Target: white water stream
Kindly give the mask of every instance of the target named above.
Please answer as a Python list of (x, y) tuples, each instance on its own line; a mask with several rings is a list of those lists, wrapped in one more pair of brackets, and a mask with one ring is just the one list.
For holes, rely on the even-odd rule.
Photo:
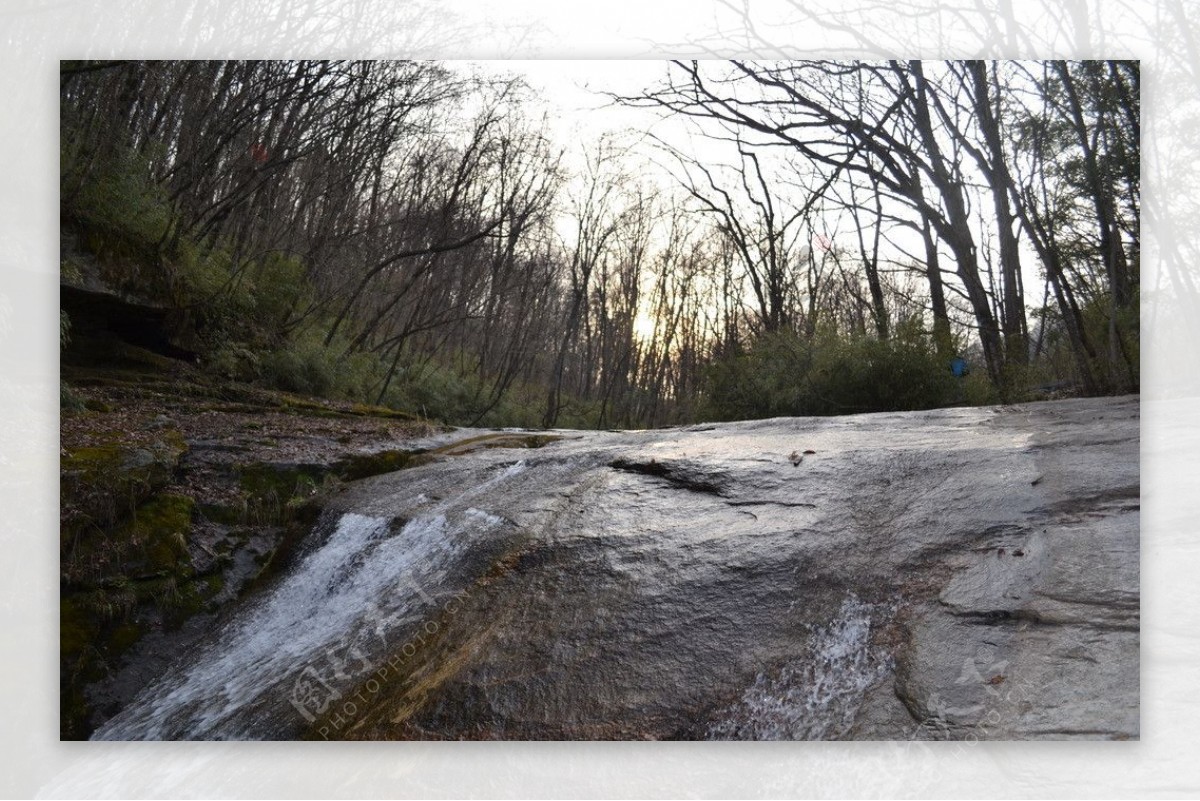
[[(472, 497), (524, 471), (524, 462), (517, 462), (480, 485), (428, 507), (393, 533), (388, 519), (349, 513), (340, 518), (333, 533), (310, 553), (267, 596), (243, 610), (194, 654), (182, 655), (172, 668), (94, 735), (93, 739), (265, 739), (291, 735), (349, 690), (375, 666), (372, 660), (412, 626), (421, 623), (447, 592), (446, 575), (465, 548), (503, 524), (503, 519), (469, 505)], [(430, 500), (418, 495), (416, 504)]]
[(852, 722), (866, 691), (892, 670), (891, 660), (871, 649), (871, 631), (882, 610), (851, 595), (843, 603), (836, 618), (827, 626), (814, 629), (803, 657), (773, 673), (761, 672), (735, 705), (708, 732), (709, 739), (802, 740), (835, 739), (843, 735)]

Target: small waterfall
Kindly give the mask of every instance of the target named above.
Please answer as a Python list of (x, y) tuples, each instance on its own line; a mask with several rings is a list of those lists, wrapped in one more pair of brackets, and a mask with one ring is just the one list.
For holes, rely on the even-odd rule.
[(810, 740), (835, 739), (843, 735), (852, 723), (866, 690), (886, 675), (893, 667), (890, 658), (877, 656), (871, 649), (872, 619), (881, 613), (877, 607), (863, 602), (852, 594), (843, 601), (837, 617), (827, 626), (814, 629), (801, 658), (773, 672), (760, 672), (738, 701), (708, 728), (708, 739), (771, 740)]
[[(107, 740), (176, 739), (266, 739), (295, 736), (330, 703), (349, 691), (375, 667), (374, 658), (403, 642), (403, 633), (421, 624), (449, 590), (447, 576), (466, 547), (504, 524), (504, 519), (468, 505), (472, 497), (525, 469), (519, 461), (483, 484), (425, 509), (394, 532), (391, 519), (352, 513), (343, 514), (329, 538), (309, 552), (271, 593), (244, 609), (193, 656), (183, 658), (92, 737)], [(431, 499), (418, 495), (412, 503), (427, 506)]]

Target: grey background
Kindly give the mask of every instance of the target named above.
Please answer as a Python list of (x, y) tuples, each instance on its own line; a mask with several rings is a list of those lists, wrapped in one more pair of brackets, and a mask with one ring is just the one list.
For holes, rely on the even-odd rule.
[[(1200, 464), (1200, 301), (1197, 293), (1200, 145), (1200, 37), (1188, 17), (1200, 15), (1196, 2), (914, 0), (899, 6), (880, 0), (668, 0), (612, 0), (596, 4), (493, 0), (484, 11), (466, 0), (8, 0), (0, 8), (0, 164), (0, 629), (0, 793), (11, 796), (71, 797), (627, 797), (892, 796), (958, 797), (1193, 796), (1199, 793), (1200, 629), (1195, 575), (1200, 564)], [(735, 56), (753, 57), (1123, 57), (1143, 59), (1144, 210), (1143, 255), (1143, 518), (1142, 742), (1133, 743), (802, 743), (728, 744), (641, 743), (129, 744), (57, 742), (57, 440), (57, 63), (60, 58), (399, 57), (450, 58), (644, 58)]]

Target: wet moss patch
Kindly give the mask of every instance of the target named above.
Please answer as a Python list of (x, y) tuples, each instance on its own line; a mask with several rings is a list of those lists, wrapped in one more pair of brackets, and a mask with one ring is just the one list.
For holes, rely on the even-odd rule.
[(311, 464), (293, 465), (285, 465), (257, 462), (241, 466), (238, 470), (240, 487), (252, 498), (261, 500), (270, 497), (286, 499), (301, 494), (309, 496), (322, 481), (328, 469), (320, 465)]
[(185, 582), (179, 585), (170, 603), (163, 610), (163, 625), (169, 629), (176, 629), (193, 616), (202, 612), (210, 612), (215, 611), (213, 600), (224, 588), (224, 580), (218, 573)]
[(62, 533), (65, 540), (88, 528), (107, 528), (128, 515), (141, 503), (166, 485), (171, 479), (187, 446), (180, 433), (174, 430), (161, 430), (148, 437), (143, 433), (124, 436), (118, 433), (111, 433), (88, 444), (64, 452), (60, 459), (60, 500), (63, 512)]
[(357, 480), (418, 466), (429, 462), (434, 457), (427, 451), (418, 449), (416, 450), (389, 450), (366, 454), (355, 454), (340, 461), (335, 468), (341, 478), (348, 481)]
[(208, 520), (220, 524), (230, 526), (237, 526), (243, 524), (247, 518), (248, 505), (245, 498), (239, 498), (232, 502), (226, 503), (198, 503), (196, 508), (198, 513)]
[(61, 597), (60, 604), (60, 654), (65, 663), (77, 658), (96, 641), (99, 629), (95, 617), (78, 596)]
[(330, 469), (323, 465), (308, 464), (296, 465), (283, 465), (258, 462), (238, 467), (238, 479), (242, 494), (240, 505), (241, 517), (237, 519), (239, 509), (235, 506), (222, 512), (218, 521), (233, 525), (240, 523), (270, 526), (284, 525), (296, 520), (311, 521), (319, 509), (319, 492), (328, 486)]
[(118, 656), (129, 650), (145, 633), (145, 626), (132, 622), (125, 622), (114, 628), (108, 639), (109, 650), (112, 655)]
[(188, 576), (193, 570), (187, 546), (195, 503), (189, 496), (162, 493), (137, 508), (129, 521), (117, 531), (118, 539), (125, 541), (137, 554), (129, 566), (130, 572), (149, 574), (165, 574)]
[(495, 433), (482, 435), (461, 440), (433, 449), (432, 453), (443, 455), (463, 455), (478, 449), (503, 448), (519, 448), (534, 449), (543, 447), (563, 437), (559, 435), (511, 433)]

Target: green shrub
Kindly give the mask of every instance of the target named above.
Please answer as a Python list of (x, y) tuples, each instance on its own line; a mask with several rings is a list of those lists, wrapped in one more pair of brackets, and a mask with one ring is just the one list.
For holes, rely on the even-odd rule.
[[(386, 406), (412, 411), (422, 416), (460, 424), (472, 421), (482, 410), (479, 406), (480, 388), (471, 375), (464, 375), (457, 370), (434, 361), (428, 361), (417, 367), (408, 369), (401, 367), (393, 377), (384, 400)], [(400, 361), (417, 361), (413, 359)]]
[(64, 381), (60, 380), (60, 409), (64, 411), (73, 412), (82, 412), (86, 407), (84, 400)]
[(1107, 391), (1122, 392), (1136, 391), (1140, 385), (1140, 365), (1139, 308), (1138, 295), (1136, 291), (1130, 305), (1116, 310), (1116, 315), (1111, 314), (1112, 298), (1106, 294), (1092, 300), (1081, 309), (1085, 330), (1096, 350), (1096, 358), (1092, 360), (1092, 370)]
[(936, 355), (931, 342), (918, 332), (897, 331), (894, 337), (886, 341), (863, 337), (835, 342), (818, 348), (809, 378), (809, 414), (839, 414), (859, 412), (919, 410), (940, 406), (952, 400), (955, 380), (949, 369)]
[(272, 252), (255, 261), (237, 264), (224, 247), (213, 248), (202, 256), (189, 242), (181, 245), (179, 268), (179, 303), (200, 306), (198, 323), (204, 330), (212, 352), (232, 343), (259, 350), (267, 350), (280, 344), (288, 331), (294, 310), (311, 299), (313, 292), (302, 263), (294, 257)]
[(176, 245), (175, 262), (177, 278), (174, 288), (176, 301), (182, 304), (198, 304), (204, 306), (206, 322), (228, 328), (236, 324), (247, 325), (253, 321), (254, 306), (252, 296), (249, 292), (233, 291), (232, 277), (233, 261), (228, 251), (221, 247), (214, 247), (203, 250), (185, 237)]
[[(1102, 294), (1083, 303), (1080, 310), (1083, 323), (1083, 332), (1095, 354), (1087, 359), (1088, 368), (1101, 391), (1114, 393), (1136, 391), (1140, 384), (1140, 350), (1138, 294), (1136, 290), (1128, 306), (1118, 309), (1115, 316), (1111, 314), (1111, 297)], [(1064, 382), (1078, 386), (1082, 384), (1077, 355), (1068, 335), (1060, 313), (1055, 306), (1031, 312), (1031, 318), (1038, 319), (1044, 330), (1039, 357), (1023, 377), (1025, 389)], [(1115, 322), (1116, 339), (1112, 337)]]
[(366, 401), (377, 378), (379, 363), (373, 355), (360, 353), (346, 355), (346, 343), (338, 337), (329, 345), (325, 345), (321, 333), (314, 328), (296, 333), (262, 355), (259, 365), (261, 379), (272, 387), (288, 391), (336, 399)]
[(148, 286), (159, 292), (166, 291), (168, 276), (154, 273), (159, 263), (160, 245), (166, 238), (171, 221), (170, 207), (163, 189), (152, 182), (145, 164), (139, 157), (127, 152), (114, 154), (91, 165), (85, 176), (81, 174), (82, 167), (72, 162), (77, 156), (64, 145), (62, 172), (63, 214), (75, 223), (86, 249), (111, 267), (119, 265), (122, 273), (107, 276), (118, 284), (127, 285), (135, 283), (143, 290)]
[(222, 342), (211, 349), (205, 361), (206, 366), (214, 373), (223, 378), (247, 382), (252, 382), (261, 378), (263, 374), (262, 359), (258, 353), (244, 344), (236, 342)]
[(954, 402), (956, 387), (948, 366), (937, 357), (930, 338), (916, 327), (901, 327), (892, 339), (885, 341), (862, 336), (844, 337), (825, 331), (809, 341), (788, 330), (760, 337), (747, 351), (734, 352), (714, 361), (707, 375), (706, 407), (702, 415), (711, 419), (747, 419), (799, 415), (831, 415), (869, 412), (926, 409)]
[(981, 369), (974, 371), (963, 378), (960, 384), (959, 400), (966, 405), (971, 406), (993, 405), (1001, 402), (1001, 394), (988, 378), (985, 372)]
[(300, 259), (273, 251), (253, 264), (248, 270), (252, 284), (244, 290), (254, 298), (254, 312), (259, 325), (271, 331), (278, 331), (285, 327), (297, 307), (303, 305), (312, 299), (313, 289), (307, 278), (306, 270)]

